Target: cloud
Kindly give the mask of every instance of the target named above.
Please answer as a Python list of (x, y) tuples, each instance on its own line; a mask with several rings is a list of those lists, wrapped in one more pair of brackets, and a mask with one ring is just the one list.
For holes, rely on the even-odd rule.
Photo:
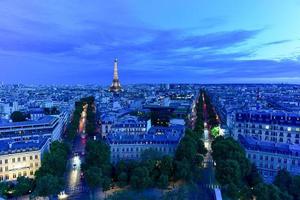
[(277, 40), (279, 41), (267, 42), (269, 43), (264, 43), (263, 46), (274, 45), (286, 43), (293, 41), (294, 40)]

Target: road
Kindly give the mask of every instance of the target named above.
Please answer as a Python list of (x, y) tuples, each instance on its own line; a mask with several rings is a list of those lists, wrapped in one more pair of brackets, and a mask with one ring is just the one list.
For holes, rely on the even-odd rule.
[(62, 200), (63, 199), (79, 199), (89, 199), (89, 191), (87, 186), (81, 174), (81, 170), (80, 166), (84, 159), (84, 153), (86, 141), (85, 128), (86, 124), (87, 106), (87, 104), (83, 109), (80, 120), (79, 124), (78, 133), (74, 140), (72, 147), (72, 152), (71, 154), (68, 162), (66, 178), (67, 182), (65, 192), (66, 195), (61, 195)]
[(203, 141), (205, 146), (208, 151), (204, 159), (204, 167), (202, 179), (200, 183), (199, 182), (200, 186), (208, 189), (212, 189), (218, 187), (218, 186), (216, 183), (214, 169), (214, 162), (211, 153), (212, 153), (211, 144), (213, 140), (210, 133), (210, 128), (208, 122), (208, 115), (207, 108), (204, 95), (202, 95), (203, 100), (203, 104), (204, 124), (204, 132)]

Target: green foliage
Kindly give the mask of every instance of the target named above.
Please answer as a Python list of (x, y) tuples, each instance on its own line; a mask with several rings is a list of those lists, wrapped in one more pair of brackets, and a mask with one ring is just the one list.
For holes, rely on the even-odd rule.
[(26, 121), (26, 117), (28, 117), (26, 114), (19, 111), (16, 111), (12, 113), (10, 117), (13, 122), (19, 122)]
[(167, 188), (168, 184), (169, 184), (169, 180), (167, 175), (161, 174), (158, 180), (158, 184), (157, 182), (158, 187), (163, 189)]
[[(69, 149), (67, 145), (63, 143), (56, 141), (51, 144), (50, 148), (50, 152), (45, 153), (43, 158), (41, 167), (37, 171), (35, 175), (36, 177), (36, 183), (35, 194), (42, 196), (48, 196), (57, 194), (62, 188), (63, 190), (64, 182), (62, 178), (61, 178), (66, 170), (66, 166), (68, 157)], [(49, 182), (45, 181), (45, 180), (49, 179)], [(46, 187), (50, 187), (49, 191)]]
[(220, 184), (221, 183), (223, 185), (230, 183), (237, 185), (238, 185), (241, 180), (241, 171), (239, 163), (235, 160), (234, 160), (226, 159), (228, 160), (223, 160), (217, 163), (216, 170), (216, 177)]
[(144, 193), (146, 194), (139, 192), (141, 191), (137, 191), (125, 190), (126, 191), (116, 192), (106, 198), (105, 200), (150, 200), (159, 199), (154, 194)]
[(254, 187), (254, 189), (253, 193), (257, 200), (279, 200), (283, 199), (288, 200), (292, 200), (292, 198), (289, 194), (284, 191), (281, 191), (277, 186), (270, 184), (272, 185), (263, 184), (265, 183), (261, 183)]
[(104, 191), (109, 189), (111, 184), (111, 172), (110, 157), (110, 153), (108, 145), (102, 141), (88, 140), (85, 149), (86, 154), (85, 158), (85, 162), (82, 165), (82, 169), (84, 172), (87, 183), (90, 187), (93, 191), (94, 190), (99, 187), (102, 187)]
[(285, 170), (280, 170), (275, 178), (274, 183), (280, 190), (287, 193), (287, 195), (291, 195), (294, 199), (300, 199), (300, 190), (299, 192), (300, 184), (300, 176), (291, 176), (290, 173)]
[(169, 156), (164, 156), (161, 161), (160, 164), (160, 172), (165, 175), (166, 175), (170, 178), (172, 176), (173, 172), (173, 161), (171, 157)]
[(219, 137), (219, 131), (220, 131), (218, 126), (214, 127), (211, 129), (211, 134), (215, 139), (218, 135)]
[[(239, 145), (240, 144), (231, 138), (216, 137), (212, 144), (212, 148), (213, 152), (212, 154), (213, 158), (216, 163), (216, 177), (219, 183), (226, 188), (225, 192), (226, 192), (228, 196), (234, 199), (238, 196), (243, 196), (239, 191), (245, 190), (244, 191), (248, 190), (256, 184), (257, 184), (256, 179), (257, 173), (256, 168), (251, 168), (251, 165), (249, 161), (246, 157), (243, 148)], [(257, 181), (260, 181), (259, 177)], [(245, 194), (246, 192), (242, 192)]]
[(44, 196), (42, 197), (51, 196), (57, 194), (62, 190), (63, 190), (64, 186), (62, 178), (60, 178), (51, 174), (47, 174), (43, 176), (38, 178), (37, 177), (36, 183), (35, 194), (39, 196)]
[(178, 179), (183, 179), (189, 181), (190, 181), (192, 177), (198, 178), (199, 167), (203, 166), (202, 165), (203, 157), (207, 152), (207, 150), (205, 149), (203, 141), (201, 140), (201, 136), (197, 133), (188, 129), (185, 135), (182, 139), (176, 151), (174, 164), (175, 172), (175, 178)]
[(0, 197), (6, 197), (7, 192), (9, 188), (9, 186), (7, 182), (0, 182)]
[(150, 178), (148, 169), (145, 167), (138, 167), (134, 169), (131, 176), (130, 181), (131, 186), (135, 189), (139, 189), (138, 190), (147, 188), (150, 184), (151, 186), (151, 178)]
[(23, 176), (17, 178), (17, 182), (14, 189), (15, 189), (14, 196), (19, 196), (24, 195), (29, 193), (29, 191), (32, 191), (34, 186), (34, 182), (33, 180)]
[(218, 126), (219, 125), (219, 121), (217, 119), (217, 115), (211, 102), (211, 100), (209, 96), (205, 91), (204, 93), (205, 100), (208, 116), (208, 124), (212, 127)]
[(98, 187), (102, 186), (102, 172), (100, 168), (93, 166), (89, 167), (85, 172), (85, 178), (89, 187), (92, 189), (94, 189)]

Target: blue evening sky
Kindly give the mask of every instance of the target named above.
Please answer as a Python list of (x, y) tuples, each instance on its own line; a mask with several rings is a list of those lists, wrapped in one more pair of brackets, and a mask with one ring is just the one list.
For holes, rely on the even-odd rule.
[(113, 61), (116, 56), (119, 60), (119, 72), (121, 83), (170, 83), (174, 82), (189, 83), (300, 83), (300, 0), (294, 0), (142, 0), (46, 0), (1, 0), (0, 8), (0, 80), (6, 83), (81, 84), (96, 83), (106, 85), (110, 84), (112, 77)]

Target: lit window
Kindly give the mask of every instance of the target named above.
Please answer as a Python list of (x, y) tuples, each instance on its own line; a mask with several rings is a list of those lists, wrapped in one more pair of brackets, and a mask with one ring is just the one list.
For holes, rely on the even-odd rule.
[(290, 131), (291, 131), (291, 127), (288, 127), (287, 130)]
[(268, 129), (271, 127), (268, 125), (267, 124), (265, 128)]

